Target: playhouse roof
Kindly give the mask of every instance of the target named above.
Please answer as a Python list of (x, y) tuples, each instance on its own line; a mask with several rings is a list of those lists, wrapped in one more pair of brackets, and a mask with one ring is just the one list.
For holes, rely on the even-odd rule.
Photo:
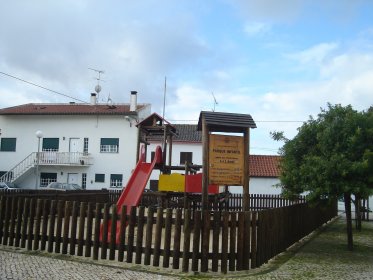
[(251, 115), (247, 114), (228, 113), (220, 112), (216, 112), (202, 111), (200, 114), (198, 123), (197, 130), (202, 130), (202, 119), (203, 116), (210, 131), (223, 132), (244, 132), (245, 129), (250, 128), (256, 128), (256, 125)]
[(167, 127), (170, 133), (174, 134), (176, 131), (176, 129), (172, 124), (156, 113), (154, 113), (149, 116), (139, 123), (137, 125), (140, 129), (144, 131), (148, 134), (156, 136), (159, 136), (164, 134), (164, 130), (163, 130), (165, 126)]

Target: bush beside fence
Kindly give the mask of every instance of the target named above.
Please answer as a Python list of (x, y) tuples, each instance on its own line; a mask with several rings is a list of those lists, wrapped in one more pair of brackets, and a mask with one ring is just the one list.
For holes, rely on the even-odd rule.
[[(138, 264), (177, 269), (184, 272), (193, 271), (220, 271), (224, 273), (228, 271), (252, 269), (259, 266), (326, 222), (337, 215), (336, 203), (331, 205), (321, 204), (313, 209), (304, 203), (259, 211), (238, 212), (183, 209), (132, 207), (130, 215), (125, 215), (126, 211), (124, 206), (118, 216), (115, 205), (87, 202), (60, 201), (12, 196), (0, 196), (0, 241), (3, 245), (43, 251), (89, 257), (95, 259), (106, 259)], [(119, 221), (120, 243), (116, 244), (116, 221)], [(100, 241), (100, 228), (103, 224), (103, 235)]]

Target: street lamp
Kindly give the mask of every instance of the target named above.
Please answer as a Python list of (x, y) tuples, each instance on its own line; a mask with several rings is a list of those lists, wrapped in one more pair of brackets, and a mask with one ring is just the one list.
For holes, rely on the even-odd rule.
[(38, 138), (38, 150), (37, 154), (36, 169), (36, 176), (35, 189), (38, 189), (39, 173), (40, 156), (40, 140), (43, 136), (43, 135), (42, 131), (38, 130), (36, 133), (36, 137)]

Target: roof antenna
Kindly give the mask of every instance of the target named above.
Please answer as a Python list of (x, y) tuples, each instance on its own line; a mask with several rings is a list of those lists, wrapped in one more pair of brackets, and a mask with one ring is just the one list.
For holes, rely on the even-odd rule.
[(112, 106), (113, 104), (113, 102), (110, 96), (110, 92), (107, 99), (107, 104), (108, 106)]
[(214, 100), (214, 104), (213, 107), (212, 112), (215, 112), (215, 105), (218, 105), (218, 103), (215, 97), (213, 92), (211, 92), (212, 96)]
[(100, 81), (105, 81), (101, 79), (101, 74), (104, 74), (104, 71), (103, 70), (99, 70), (91, 68), (87, 68), (90, 70), (94, 71), (98, 73), (98, 77), (94, 78), (95, 79), (97, 80), (97, 85), (95, 87), (95, 91), (97, 94), (97, 99), (99, 99), (98, 96), (101, 91)]

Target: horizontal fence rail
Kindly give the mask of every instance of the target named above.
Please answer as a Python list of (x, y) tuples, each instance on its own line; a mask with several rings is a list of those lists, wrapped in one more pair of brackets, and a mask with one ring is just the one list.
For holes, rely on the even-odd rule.
[[(46, 199), (78, 201), (83, 202), (94, 202), (115, 204), (123, 190), (75, 190), (62, 192), (54, 190), (42, 190), (20, 189), (18, 190), (0, 190), (0, 195), (11, 196), (15, 195), (20, 196), (42, 198)], [(192, 211), (198, 210), (202, 210), (201, 194), (194, 194), (171, 192), (144, 192), (140, 202), (140, 206), (151, 207), (174, 208), (172, 209), (183, 208), (192, 209)], [(257, 211), (265, 209), (282, 207), (306, 202), (305, 196), (300, 196), (295, 200), (286, 199), (279, 195), (257, 194), (249, 194), (250, 201), (249, 203), (251, 211)], [(219, 194), (209, 195), (208, 208), (212, 210), (227, 211), (242, 211), (242, 205), (243, 198), (242, 194), (221, 193)]]
[(29, 250), (37, 250), (88, 257), (94, 260), (103, 259), (175, 269), (183, 272), (194, 271), (206, 272), (210, 271), (226, 273), (230, 271), (245, 270), (258, 267), (300, 239), (337, 215), (336, 203), (332, 204), (321, 203), (312, 209), (307, 203), (302, 203), (259, 211), (248, 211), (244, 212), (180, 209), (145, 207), (132, 207), (128, 216), (124, 206), (118, 214), (116, 205), (88, 202), (62, 201), (15, 196), (0, 196), (0, 242), (4, 245), (25, 248)]

